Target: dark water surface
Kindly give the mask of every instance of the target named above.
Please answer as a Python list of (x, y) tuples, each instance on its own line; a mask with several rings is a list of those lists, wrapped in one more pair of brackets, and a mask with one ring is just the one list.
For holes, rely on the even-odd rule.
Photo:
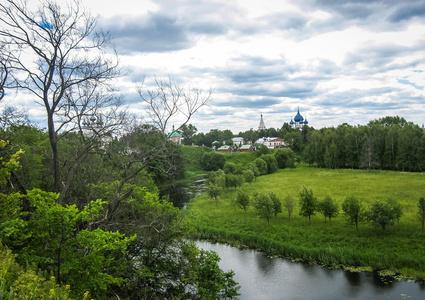
[(269, 258), (258, 252), (251, 250), (241, 250), (227, 245), (198, 241), (197, 244), (200, 248), (217, 252), (221, 258), (220, 267), (226, 271), (233, 270), (235, 274), (235, 279), (241, 286), (239, 299), (266, 299), (270, 300), (279, 299), (425, 299), (425, 285), (411, 280), (399, 280), (379, 276), (376, 272), (351, 272), (338, 269), (328, 269), (324, 267), (289, 261), (281, 258)]

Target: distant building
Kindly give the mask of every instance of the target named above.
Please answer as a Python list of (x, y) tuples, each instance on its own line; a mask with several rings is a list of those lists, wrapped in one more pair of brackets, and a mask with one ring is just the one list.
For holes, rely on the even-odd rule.
[(252, 145), (242, 145), (239, 150), (241, 151), (239, 152), (249, 152), (254, 150)]
[(261, 113), (260, 125), (259, 123), (258, 131), (265, 130), (266, 128), (264, 123), (262, 114)]
[(284, 144), (284, 140), (282, 138), (276, 137), (265, 137), (258, 139), (256, 142), (256, 144), (262, 144), (271, 149), (277, 148), (281, 148), (285, 146)]
[(232, 137), (233, 144), (239, 146), (243, 145), (244, 141), (245, 140), (241, 137), (234, 137), (233, 139)]
[(167, 140), (173, 141), (172, 142), (180, 145), (181, 143), (181, 136), (178, 132), (174, 130), (174, 126), (173, 125), (173, 130), (169, 135), (168, 133)]
[(217, 151), (222, 152), (231, 152), (231, 148), (232, 150), (231, 146), (225, 145), (222, 146), (217, 149)]
[(300, 129), (301, 128), (305, 125), (309, 124), (308, 123), (307, 119), (304, 119), (300, 113), (298, 107), (298, 110), (297, 115), (293, 118), (295, 119), (291, 119), (290, 123), (291, 127), (295, 129), (298, 128)]

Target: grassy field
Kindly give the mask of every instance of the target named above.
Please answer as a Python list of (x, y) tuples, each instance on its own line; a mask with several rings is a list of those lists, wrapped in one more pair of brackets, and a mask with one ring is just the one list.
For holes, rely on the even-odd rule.
[(358, 230), (348, 225), (342, 213), (329, 224), (324, 222), (324, 217), (320, 214), (316, 214), (308, 225), (308, 218), (299, 216), (297, 208), (294, 212), (290, 222), (285, 211), (272, 218), (268, 226), (266, 220), (259, 218), (251, 206), (246, 213), (232, 204), (236, 191), (232, 189), (224, 192), (221, 196), (217, 208), (214, 201), (204, 194), (192, 200), (183, 214), (193, 221), (197, 229), (195, 238), (207, 239), (259, 250), (271, 256), (277, 256), (335, 267), (363, 270), (377, 269), (390, 274), (401, 274), (406, 277), (425, 279), (425, 235), (421, 231), (420, 223), (417, 219), (417, 204), (420, 197), (425, 197), (425, 173), (412, 173), (381, 171), (369, 172), (358, 170), (331, 170), (298, 165), (296, 169), (286, 169), (270, 175), (260, 177), (251, 184), (244, 183), (242, 189), (251, 196), (254, 191), (273, 191), (283, 200), (289, 193), (298, 203), (299, 193), (303, 186), (311, 188), (319, 200), (328, 195), (341, 204), (347, 195), (353, 195), (361, 199), (365, 209), (375, 199), (385, 199), (391, 194), (403, 204), (404, 213), (399, 223), (385, 230), (374, 228), (368, 223), (360, 224)]

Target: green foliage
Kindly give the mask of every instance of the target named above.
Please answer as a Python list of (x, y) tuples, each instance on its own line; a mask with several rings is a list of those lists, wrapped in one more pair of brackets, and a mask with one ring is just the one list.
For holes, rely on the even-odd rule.
[(245, 182), (251, 183), (253, 182), (255, 178), (255, 174), (254, 173), (251, 169), (248, 169), (243, 171), (243, 175)]
[(266, 161), (265, 162), (262, 158), (259, 158), (255, 159), (254, 163), (260, 175), (266, 175), (268, 172), (268, 167)]
[(248, 165), (247, 169), (251, 170), (254, 174), (255, 178), (261, 175), (261, 173), (258, 168), (257, 165), (258, 164), (254, 161), (249, 164)]
[(218, 205), (218, 198), (221, 194), (223, 189), (221, 186), (217, 186), (216, 184), (208, 184), (207, 189), (206, 191), (209, 196), (215, 200), (216, 204), (217, 207)]
[(244, 192), (242, 190), (238, 190), (238, 192), (235, 200), (235, 204), (245, 211), (246, 214), (247, 208), (250, 204), (250, 197)]
[(223, 187), (223, 189), (226, 185), (226, 175), (223, 170), (220, 169), (220, 170), (213, 172), (215, 171), (210, 172), (208, 176), (207, 183), (208, 184), (214, 184), (220, 187)]
[(257, 213), (261, 219), (262, 218), (266, 219), (268, 224), (270, 224), (270, 218), (273, 214), (275, 210), (274, 204), (272, 200), (268, 194), (263, 192), (259, 193), (255, 192), (253, 196), (252, 203), (253, 201), (253, 206), (257, 212)]
[(215, 152), (205, 152), (202, 157), (201, 160), (201, 166), (203, 170), (210, 171), (216, 171), (223, 168), (226, 161), (225, 156), (219, 153), (214, 151)]
[(56, 282), (55, 277), (51, 277), (47, 280), (45, 275), (36, 272), (33, 267), (22, 268), (15, 260), (16, 255), (9, 249), (0, 242), (0, 299), (64, 299), (71, 299), (69, 295), (71, 291), (69, 285), (61, 287)]
[(389, 201), (376, 200), (372, 204), (370, 209), (366, 212), (366, 216), (367, 220), (371, 222), (373, 226), (382, 228), (383, 231), (385, 231), (385, 228), (394, 224), (397, 218), (395, 210)]
[(260, 159), (264, 160), (266, 162), (267, 166), (267, 174), (270, 174), (276, 172), (278, 168), (278, 164), (276, 158), (273, 154), (264, 154), (260, 156)]
[(294, 198), (292, 197), (288, 194), (284, 201), (284, 204), (283, 204), (288, 214), (288, 218), (290, 222), (291, 218), (293, 212), (296, 205)]
[[(425, 138), (422, 130), (419, 126), (399, 117), (386, 117), (381, 119), (371, 121), (367, 126), (351, 126), (347, 124), (342, 124), (337, 127), (325, 128), (319, 130), (309, 129), (306, 135), (306, 141), (299, 143), (302, 147), (305, 143), (305, 148), (303, 154), (304, 161), (311, 165), (315, 164), (320, 167), (335, 168), (363, 168), (370, 171), (378, 167), (385, 170), (418, 171), (420, 172), (425, 170)], [(296, 142), (290, 149), (296, 149), (297, 140), (295, 136), (291, 133), (285, 136), (285, 141), (292, 144), (292, 140)]]
[(257, 150), (255, 152), (258, 157), (262, 156), (263, 155), (270, 154), (270, 149), (266, 146), (262, 144), (260, 144), (257, 146)]
[(295, 154), (291, 149), (287, 148), (284, 148), (280, 149), (275, 149), (274, 153), (273, 153), (276, 159), (278, 166), (278, 168), (283, 169), (289, 167), (289, 168), (293, 168), (294, 167), (295, 159)]
[(417, 217), (421, 224), (422, 232), (424, 232), (425, 218), (425, 200), (422, 196), (419, 200), (418, 205), (417, 203), (418, 208)]
[(390, 196), (386, 201), (377, 200), (373, 202), (370, 209), (366, 212), (366, 216), (367, 220), (371, 222), (373, 226), (382, 228), (383, 232), (389, 226), (393, 225), (396, 221), (398, 222), (403, 213), (403, 210), (401, 205), (394, 197)]
[[(125, 252), (127, 243), (132, 240), (116, 232), (106, 232), (100, 229), (96, 229), (92, 231), (85, 229), (79, 229), (78, 225), (92, 222), (94, 218), (97, 218), (105, 203), (101, 200), (93, 201), (82, 210), (78, 210), (75, 205), (59, 205), (56, 201), (58, 194), (46, 192), (34, 188), (25, 195), (34, 209), (33, 213), (20, 213), (10, 216), (2, 222), (0, 235), (3, 240), (8, 242), (9, 247), (21, 248), (18, 254), (18, 261), (34, 264), (42, 269), (55, 274), (57, 282), (66, 282), (76, 288), (72, 291), (76, 295), (89, 289), (93, 294), (98, 294), (112, 284), (117, 284), (123, 282), (123, 278), (115, 278), (105, 272), (111, 261), (107, 256), (112, 252)], [(7, 197), (14, 198), (18, 195), (14, 194)]]
[(236, 188), (240, 187), (243, 183), (244, 182), (244, 178), (243, 175), (238, 174), (238, 175), (230, 173), (225, 175), (225, 184), (226, 188)]
[(282, 211), (282, 205), (281, 201), (276, 195), (274, 192), (270, 191), (268, 196), (271, 200), (273, 204), (273, 211), (276, 219), (278, 213), (281, 213)]
[(352, 226), (355, 225), (356, 229), (358, 229), (358, 225), (360, 221), (364, 218), (364, 209), (360, 201), (355, 197), (350, 195), (351, 196), (347, 196), (342, 204), (342, 211), (343, 209), (345, 215), (349, 222)]
[(303, 187), (299, 194), (299, 199), (300, 209), (299, 213), (301, 216), (308, 217), (309, 219), (309, 225), (311, 222), (311, 216), (314, 216), (318, 208), (317, 198), (315, 197), (313, 192), (312, 189), (308, 189), (305, 187)]
[(323, 200), (318, 203), (318, 211), (322, 213), (325, 217), (325, 221), (326, 223), (326, 218), (329, 218), (329, 222), (331, 225), (331, 220), (339, 214), (339, 208), (337, 204), (330, 196), (326, 196)]
[[(19, 150), (9, 156), (7, 160), (4, 159), (6, 155), (1, 155), (0, 160), (0, 186), (4, 186), (6, 184), (6, 180), (10, 177), (12, 172), (14, 172), (20, 168), (21, 167), (19, 163), (20, 156), (24, 153), (22, 149), (19, 149)], [(0, 154), (4, 153), (6, 149), (5, 148), (10, 143), (3, 140), (0, 140)]]
[(236, 164), (232, 162), (226, 161), (226, 162), (223, 168), (224, 172), (227, 174), (231, 173), (232, 174), (236, 174), (238, 175), (243, 173), (243, 168), (241, 164)]

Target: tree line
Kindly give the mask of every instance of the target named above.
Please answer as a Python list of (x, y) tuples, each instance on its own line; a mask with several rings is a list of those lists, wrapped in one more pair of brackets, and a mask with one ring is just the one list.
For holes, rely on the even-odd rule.
[[(328, 168), (345, 168), (373, 170), (374, 169), (421, 172), (425, 170), (425, 144), (424, 129), (418, 125), (407, 121), (403, 118), (398, 116), (389, 116), (370, 121), (367, 125), (353, 126), (345, 123), (335, 127), (316, 129), (306, 126), (300, 129), (294, 129), (287, 122), (279, 129), (271, 128), (259, 131), (249, 130), (236, 135), (244, 138), (244, 142), (254, 144), (260, 137), (282, 137), (286, 146), (296, 153), (296, 161), (303, 161), (313, 166)], [(235, 135), (229, 130), (212, 129), (207, 133), (196, 133), (196, 127), (192, 126), (195, 130), (191, 136), (186, 135), (188, 143), (184, 140), (185, 145), (195, 144), (211, 147), (215, 140), (218, 146), (223, 144), (232, 145), (232, 139)]]

